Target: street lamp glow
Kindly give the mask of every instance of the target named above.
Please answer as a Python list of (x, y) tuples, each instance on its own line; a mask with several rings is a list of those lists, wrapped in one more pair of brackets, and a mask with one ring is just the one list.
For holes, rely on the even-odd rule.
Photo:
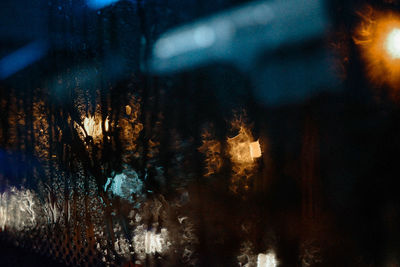
[(353, 37), (354, 42), (359, 46), (362, 58), (365, 62), (365, 71), (371, 83), (380, 88), (384, 85), (394, 100), (400, 99), (400, 17), (400, 13), (396, 13), (388, 11), (384, 12), (371, 9), (360, 13), (361, 20)]
[(385, 47), (390, 56), (394, 59), (399, 59), (400, 57), (400, 29), (398, 28), (394, 28), (388, 35), (386, 41), (386, 45)]

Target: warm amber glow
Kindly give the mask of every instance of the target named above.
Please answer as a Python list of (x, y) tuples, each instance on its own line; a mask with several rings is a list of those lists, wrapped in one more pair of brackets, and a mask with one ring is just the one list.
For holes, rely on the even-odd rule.
[(230, 149), (230, 153), (232, 161), (241, 164), (251, 164), (255, 158), (261, 157), (261, 150), (260, 145), (258, 141), (253, 142), (250, 132), (243, 127), (241, 128), (238, 135), (232, 138), (228, 138), (228, 142)]
[(200, 152), (204, 153), (205, 157), (205, 166), (207, 171), (204, 176), (209, 176), (216, 173), (221, 169), (223, 162), (221, 152), (221, 143), (213, 138), (210, 132), (206, 131), (204, 131), (202, 135), (202, 145), (199, 149)]
[(127, 115), (131, 115), (132, 109), (128, 104), (127, 106), (126, 104), (125, 109)]
[(257, 162), (255, 159), (261, 157), (262, 154), (260, 146), (259, 141), (254, 141), (249, 125), (248, 127), (241, 118), (236, 118), (232, 123), (233, 129), (238, 129), (238, 134), (231, 138), (227, 138), (228, 150), (229, 154), (232, 164), (232, 171), (233, 171), (231, 188), (235, 193), (241, 187), (240, 184), (244, 185), (244, 189), (247, 190), (248, 188), (248, 184), (249, 178), (253, 176), (256, 170)]
[[(144, 126), (140, 121), (140, 112), (141, 108), (140, 103), (140, 99), (135, 96), (128, 96), (127, 99), (129, 104), (124, 106), (125, 113), (120, 114), (122, 115), (118, 120), (118, 125), (121, 129), (120, 134), (120, 138), (124, 151), (126, 152), (123, 157), (127, 161), (131, 161), (127, 158), (138, 158), (139, 154), (137, 150), (137, 140)], [(148, 148), (153, 149), (152, 146)]]
[(400, 16), (393, 13), (381, 13), (370, 8), (359, 14), (361, 16), (362, 20), (353, 38), (356, 44), (361, 48), (362, 56), (366, 63), (368, 76), (373, 83), (377, 85), (389, 85), (396, 93), (400, 80)]

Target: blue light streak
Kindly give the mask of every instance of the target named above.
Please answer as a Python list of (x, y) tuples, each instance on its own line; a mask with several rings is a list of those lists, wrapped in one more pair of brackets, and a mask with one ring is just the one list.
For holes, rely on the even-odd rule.
[(47, 42), (42, 41), (36, 41), (31, 43), (21, 48), (6, 56), (0, 60), (0, 79), (5, 79), (23, 69), (37, 61), (46, 55), (48, 48)]
[(93, 9), (100, 9), (117, 2), (120, 0), (86, 0), (87, 6)]

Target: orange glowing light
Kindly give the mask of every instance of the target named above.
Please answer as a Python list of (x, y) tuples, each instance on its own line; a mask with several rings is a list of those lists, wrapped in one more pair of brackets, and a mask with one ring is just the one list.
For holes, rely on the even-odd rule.
[(233, 192), (237, 192), (243, 188), (248, 191), (250, 179), (256, 172), (256, 167), (258, 166), (258, 162), (254, 159), (262, 157), (262, 153), (259, 141), (255, 141), (252, 134), (250, 127), (245, 122), (243, 118), (239, 117), (232, 121), (232, 129), (238, 130), (238, 134), (231, 138), (227, 138), (228, 151), (232, 164), (232, 170), (231, 185), (230, 187)]
[(202, 144), (199, 150), (205, 157), (205, 166), (206, 172), (203, 176), (209, 176), (218, 173), (222, 167), (225, 152), (230, 159), (232, 170), (231, 183), (230, 188), (233, 192), (237, 193), (244, 190), (247, 191), (252, 178), (256, 174), (259, 161), (255, 159), (262, 157), (262, 152), (259, 140), (254, 140), (250, 126), (245, 121), (245, 115), (237, 116), (231, 121), (232, 131), (236, 133), (236, 136), (226, 138), (226, 144), (222, 141), (217, 140), (215, 136), (208, 129), (204, 129), (202, 136)]
[(241, 126), (241, 128), (238, 135), (232, 138), (228, 138), (228, 142), (230, 149), (230, 153), (232, 161), (239, 164), (250, 164), (257, 158), (261, 157), (261, 150), (260, 146), (259, 141), (251, 142), (252, 138), (251, 134), (248, 130)]
[(383, 13), (369, 8), (359, 14), (362, 20), (357, 29), (353, 38), (354, 42), (359, 46), (362, 54), (362, 57), (366, 63), (366, 68), (368, 76), (373, 84), (378, 85), (388, 85), (393, 89), (393, 93), (397, 92), (398, 85), (400, 84), (400, 16), (393, 13)]
[(205, 156), (205, 165), (207, 171), (204, 176), (209, 176), (213, 174), (218, 173), (221, 168), (223, 163), (222, 156), (221, 147), (221, 143), (217, 140), (214, 139), (211, 133), (206, 130), (204, 130), (202, 136), (202, 145), (199, 149), (200, 153), (201, 151)]
[(127, 106), (126, 104), (125, 109), (127, 115), (131, 115), (132, 109), (128, 104)]

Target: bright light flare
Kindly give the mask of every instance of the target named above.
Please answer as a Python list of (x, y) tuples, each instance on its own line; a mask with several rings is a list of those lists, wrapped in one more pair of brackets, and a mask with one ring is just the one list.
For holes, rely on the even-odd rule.
[(102, 136), (102, 131), (101, 122), (100, 120), (96, 120), (94, 116), (90, 116), (84, 118), (83, 124), (87, 134), (95, 138)]
[(389, 33), (387, 37), (385, 46), (386, 50), (393, 59), (399, 59), (400, 57), (400, 30), (399, 28), (395, 28)]
[[(103, 136), (102, 121), (100, 117), (101, 116), (93, 116), (89, 115), (89, 116), (83, 118), (83, 127), (75, 122), (75, 127), (83, 138), (87, 137), (88, 136), (92, 137), (95, 142), (97, 142), (101, 141)], [(106, 118), (104, 122), (104, 131), (107, 132), (109, 131), (110, 123), (108, 118)]]
[(400, 82), (400, 16), (393, 13), (385, 13), (379, 12), (371, 8), (367, 8), (362, 12), (358, 13), (361, 18), (361, 22), (357, 28), (353, 37), (354, 42), (359, 46), (362, 58), (365, 62), (368, 77), (372, 83), (378, 86), (387, 85), (392, 89), (391, 93), (394, 98), (399, 94), (398, 86)]

